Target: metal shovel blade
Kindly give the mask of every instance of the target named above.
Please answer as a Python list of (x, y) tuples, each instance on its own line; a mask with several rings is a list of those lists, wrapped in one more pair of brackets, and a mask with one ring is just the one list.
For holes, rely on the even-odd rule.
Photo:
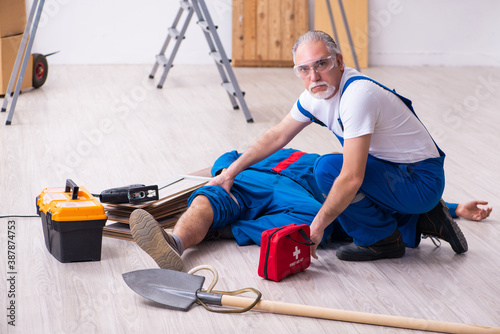
[(221, 294), (199, 292), (203, 285), (205, 277), (166, 269), (145, 269), (122, 274), (127, 285), (134, 291), (140, 295), (148, 299), (169, 307), (186, 311), (196, 302), (197, 297), (206, 303), (221, 305)]
[(133, 291), (146, 298), (159, 303), (176, 309), (180, 309), (186, 311), (196, 300), (195, 292), (203, 286), (205, 277), (201, 276), (192, 275), (177, 271), (162, 269), (146, 269), (125, 273), (122, 275), (126, 283)]

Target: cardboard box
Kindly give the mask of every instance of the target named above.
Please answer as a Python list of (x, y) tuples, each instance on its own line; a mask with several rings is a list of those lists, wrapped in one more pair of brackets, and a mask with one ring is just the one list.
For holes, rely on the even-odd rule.
[[(0, 39), (0, 95), (5, 95), (11, 75), (15, 62), (22, 38), (22, 34), (20, 35), (5, 37)], [(21, 89), (32, 87), (33, 69), (33, 59), (30, 55), (27, 67), (25, 72)], [(15, 86), (11, 89), (14, 90)]]
[(71, 189), (65, 187), (44, 189), (36, 199), (37, 214), (41, 217), (44, 236), (47, 249), (56, 259), (63, 263), (89, 261), (100, 261), (101, 255), (103, 228), (107, 220), (103, 206), (85, 187), (78, 187)]
[(23, 33), (26, 26), (27, 21), (26, 16), (26, 11), (25, 0), (0, 0), (0, 37), (5, 37), (19, 34)]

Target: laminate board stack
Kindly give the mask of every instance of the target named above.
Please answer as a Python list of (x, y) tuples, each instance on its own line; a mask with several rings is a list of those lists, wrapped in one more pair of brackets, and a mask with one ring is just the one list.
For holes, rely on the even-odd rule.
[(173, 227), (183, 212), (187, 211), (187, 200), (195, 190), (205, 185), (208, 181), (207, 177), (199, 176), (186, 175), (174, 178), (173, 181), (167, 181), (165, 187), (159, 189), (159, 199), (154, 201), (144, 202), (136, 204), (104, 204), (105, 209), (108, 217), (108, 223), (103, 229), (103, 236), (128, 240), (132, 240), (129, 225), (129, 218), (132, 212), (137, 209), (142, 209), (148, 212), (160, 223), (163, 228), (169, 228)]

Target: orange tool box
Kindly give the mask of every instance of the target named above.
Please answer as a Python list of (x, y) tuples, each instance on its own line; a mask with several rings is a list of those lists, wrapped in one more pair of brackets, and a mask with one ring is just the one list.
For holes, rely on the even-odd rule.
[(61, 262), (100, 261), (102, 244), (102, 231), (107, 219), (103, 206), (95, 197), (83, 187), (79, 187), (71, 180), (66, 180), (66, 187), (45, 188), (36, 199), (37, 213), (41, 218), (46, 246), (50, 253)]

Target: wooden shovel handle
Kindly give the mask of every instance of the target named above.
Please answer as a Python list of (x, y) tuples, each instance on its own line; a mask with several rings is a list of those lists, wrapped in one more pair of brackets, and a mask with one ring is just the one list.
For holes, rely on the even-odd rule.
[[(294, 304), (279, 302), (260, 300), (253, 309), (275, 313), (301, 316), (350, 322), (409, 329), (449, 333), (469, 333), (473, 334), (486, 333), (500, 333), (500, 328), (438, 321), (420, 319), (397, 316), (385, 315), (351, 311), (333, 309), (313, 306)], [(225, 295), (222, 295), (221, 304), (225, 306), (236, 307), (242, 308), (248, 306), (253, 300), (249, 298)]]

